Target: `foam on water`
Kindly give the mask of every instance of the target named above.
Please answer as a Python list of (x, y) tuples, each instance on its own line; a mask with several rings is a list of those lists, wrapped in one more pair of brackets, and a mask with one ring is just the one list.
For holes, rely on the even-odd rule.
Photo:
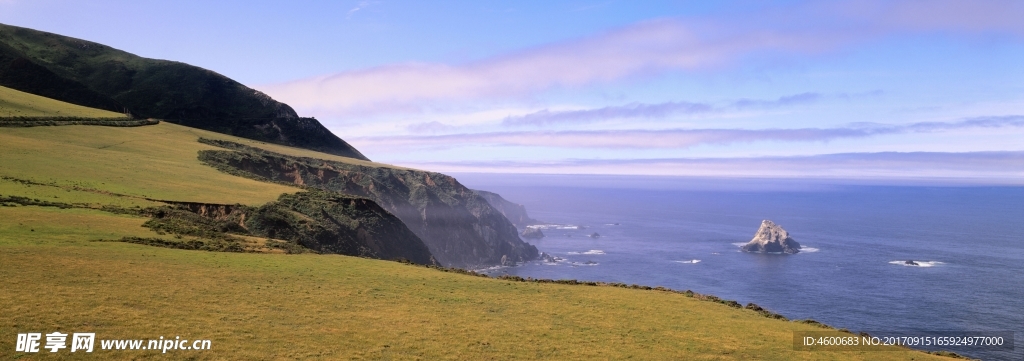
[(508, 266), (497, 265), (497, 266), (486, 267), (484, 268), (472, 269), (470, 270), (476, 272), (481, 273), (490, 273), (502, 270), (509, 268), (509, 266)]
[(590, 251), (582, 252), (567, 252), (567, 254), (572, 255), (602, 255), (607, 254), (602, 250), (588, 250)]
[(544, 224), (540, 225), (533, 225), (527, 226), (527, 228), (544, 229), (549, 229), (570, 230), (575, 230), (584, 229), (585, 227), (577, 225), (561, 224)]
[(698, 259), (694, 259), (692, 260), (675, 261), (673, 261), (677, 263), (690, 264), (695, 264), (700, 262), (702, 261)]
[(737, 242), (735, 243), (730, 243), (733, 245), (739, 247), (741, 247), (745, 245), (750, 242)]
[(558, 257), (554, 257), (553, 259), (545, 260), (541, 260), (540, 263), (547, 265), (557, 265), (561, 263), (565, 263), (569, 261), (568, 260), (564, 258)]
[(800, 252), (803, 253), (812, 253), (820, 251), (820, 249), (811, 247), (803, 246), (800, 248)]
[(944, 262), (934, 261), (914, 261), (918, 265), (906, 264), (906, 260), (899, 260), (895, 261), (891, 261), (887, 263), (911, 267), (935, 267), (933, 266), (944, 264)]

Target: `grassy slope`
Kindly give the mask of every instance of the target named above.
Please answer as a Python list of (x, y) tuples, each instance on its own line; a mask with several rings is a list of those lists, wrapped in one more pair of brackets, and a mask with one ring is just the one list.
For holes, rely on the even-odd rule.
[(102, 110), (80, 106), (0, 86), (0, 117), (71, 117), (102, 118), (125, 117), (123, 114)]
[[(390, 166), (383, 164), (326, 154), (298, 148), (260, 142), (168, 123), (158, 125), (129, 128), (90, 126), (35, 127), (29, 128), (0, 128), (1, 155), (0, 175), (65, 187), (80, 187), (101, 191), (155, 199), (197, 202), (258, 205), (275, 200), (282, 193), (299, 191), (297, 188), (265, 183), (228, 175), (200, 163), (196, 157), (199, 150), (221, 149), (196, 142), (199, 137), (228, 140), (289, 155), (314, 157), (370, 166)], [(0, 180), (0, 194), (13, 194), (2, 191), (13, 183)], [(76, 202), (72, 196), (62, 202)]]
[[(0, 359), (11, 357), (17, 332), (96, 332), (99, 339), (172, 337), (213, 339), (212, 351), (176, 351), (163, 355), (153, 351), (99, 351), (90, 355), (74, 354), (75, 359), (143, 358), (256, 359), (732, 359), (916, 360), (943, 359), (917, 352), (796, 352), (791, 349), (791, 330), (817, 330), (811, 326), (763, 318), (753, 312), (658, 291), (511, 282), (454, 274), (391, 262), (332, 255), (241, 254), (188, 251), (88, 240), (157, 235), (139, 226), (146, 220), (91, 210), (0, 206), (0, 318)], [(131, 128), (77, 126), (32, 128), (0, 128), (0, 176), (28, 179), (47, 185), (0, 181), (0, 194), (30, 195), (65, 202), (148, 204), (145, 199), (112, 195), (106, 192), (174, 200), (259, 204), (296, 189), (224, 175), (197, 162), (196, 151), (209, 147), (194, 141), (200, 136), (241, 141), (235, 138), (168, 124)], [(275, 151), (308, 157), (313, 152), (243, 141)]]
[[(0, 175), (60, 186), (66, 189), (77, 187), (106, 192), (156, 199), (229, 204), (237, 203), (257, 205), (275, 200), (281, 193), (294, 192), (299, 189), (273, 184), (269, 184), (227, 175), (200, 163), (196, 157), (199, 150), (216, 148), (196, 142), (200, 136), (213, 137), (226, 137), (240, 141), (244, 140), (215, 133), (164, 123), (157, 125), (132, 128), (89, 126), (37, 127), (29, 128), (0, 128), (0, 144), (4, 144)], [(96, 192), (82, 192), (72, 191), (63, 202), (75, 202), (79, 194), (94, 196)]]

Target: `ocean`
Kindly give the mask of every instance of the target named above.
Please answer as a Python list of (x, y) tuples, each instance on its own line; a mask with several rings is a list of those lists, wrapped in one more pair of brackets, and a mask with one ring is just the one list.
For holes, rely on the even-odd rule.
[[(493, 275), (508, 274), (524, 277), (616, 282), (691, 290), (745, 303), (752, 302), (792, 319), (811, 319), (855, 332), (1014, 331), (1016, 346), (1013, 351), (950, 349), (959, 353), (987, 360), (1024, 360), (1024, 253), (1024, 187), (935, 184), (882, 185), (830, 180), (717, 179), (625, 176), (454, 174), (459, 181), (470, 188), (492, 191), (513, 202), (523, 204), (532, 218), (558, 225), (543, 230), (545, 238), (529, 241), (543, 252), (564, 259), (558, 262), (535, 261), (520, 266), (483, 270)], [(765, 218), (785, 228), (805, 249), (796, 255), (740, 253), (739, 245), (749, 241)], [(906, 266), (906, 260), (914, 260), (919, 266)]]

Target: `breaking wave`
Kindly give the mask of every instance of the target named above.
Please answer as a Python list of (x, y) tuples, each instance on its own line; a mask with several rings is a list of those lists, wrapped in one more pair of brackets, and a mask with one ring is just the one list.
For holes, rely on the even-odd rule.
[(584, 229), (587, 227), (576, 225), (572, 225), (550, 224), (543, 224), (541, 225), (531, 225), (526, 227), (528, 228), (541, 229), (545, 230), (549, 229), (572, 230)]
[(810, 247), (803, 246), (799, 249), (801, 253), (805, 252), (810, 253), (812, 253), (820, 251), (820, 249), (811, 247)]
[(674, 261), (672, 262), (687, 264), (695, 264), (700, 262), (702, 261), (698, 259), (694, 259), (692, 260)]
[(480, 273), (490, 273), (503, 270), (509, 268), (509, 266), (496, 265), (496, 266), (474, 269), (470, 270), (472, 271)]
[(572, 255), (602, 255), (607, 254), (602, 250), (588, 250), (590, 251), (582, 252), (567, 252), (567, 254)]

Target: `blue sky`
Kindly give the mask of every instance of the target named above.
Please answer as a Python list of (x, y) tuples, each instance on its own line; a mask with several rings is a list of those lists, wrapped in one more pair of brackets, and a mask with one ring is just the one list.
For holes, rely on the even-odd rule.
[(873, 178), (940, 178), (1002, 183), (1024, 183), (1024, 23), (1024, 3), (1017, 1), (743, 1), (699, 2), (669, 1), (461, 2), (337, 1), (329, 2), (177, 1), (173, 2), (0, 0), (0, 22), (97, 41), (146, 57), (176, 60), (215, 70), (292, 105), (302, 116), (314, 116), (373, 160), (439, 171)]

